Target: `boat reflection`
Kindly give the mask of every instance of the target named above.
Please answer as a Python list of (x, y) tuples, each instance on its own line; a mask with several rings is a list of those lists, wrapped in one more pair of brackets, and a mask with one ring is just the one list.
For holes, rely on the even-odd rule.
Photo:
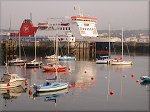
[(27, 88), (23, 88), (22, 86), (17, 86), (17, 87), (6, 89), (1, 89), (0, 91), (0, 95), (1, 93), (2, 97), (5, 101), (5, 107), (7, 102), (7, 101), (11, 101), (11, 103), (14, 99), (18, 99), (16, 98), (22, 95), (20, 94), (27, 92)]
[(70, 80), (70, 86), (68, 87), (73, 88), (77, 88), (81, 90), (87, 90), (91, 88), (95, 85), (96, 77), (96, 69), (95, 71), (96, 66), (95, 63), (87, 62), (83, 61), (79, 61), (81, 62), (77, 63), (75, 71), (76, 74), (72, 74), (72, 76)]
[(60, 64), (67, 66), (68, 70), (73, 71), (75, 70), (75, 63), (77, 62), (73, 61), (60, 61)]
[(139, 83), (144, 86), (145, 86), (149, 85), (150, 87), (150, 81), (143, 81)]
[(56, 99), (60, 97), (63, 97), (69, 92), (68, 89), (64, 89), (62, 90), (51, 92), (36, 92), (33, 94), (33, 98), (34, 100), (38, 98), (42, 98), (45, 100), (43, 101), (48, 101), (55, 102), (56, 104)]

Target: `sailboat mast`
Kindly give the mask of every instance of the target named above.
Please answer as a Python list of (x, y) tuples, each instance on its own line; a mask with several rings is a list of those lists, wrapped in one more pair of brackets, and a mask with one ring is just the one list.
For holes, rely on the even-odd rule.
[(68, 57), (69, 55), (69, 36), (68, 38)]
[(20, 38), (20, 31), (19, 33), (19, 57), (21, 60), (21, 51)]
[(123, 26), (122, 28), (122, 60), (123, 58)]
[[(56, 38), (56, 50), (55, 48), (56, 52), (56, 78), (58, 74), (58, 73), (57, 69), (58, 71), (58, 25), (57, 23), (57, 27)], [(58, 77), (57, 80), (58, 82)]]
[(56, 65), (58, 62), (58, 34), (56, 34), (56, 52), (55, 50), (56, 54)]
[(109, 59), (110, 57), (110, 23), (109, 25)]
[(36, 35), (34, 35), (35, 37), (35, 61), (36, 59)]
[[(56, 52), (55, 50), (56, 54), (56, 65), (58, 65), (58, 25), (57, 23), (57, 27), (56, 38), (56, 50), (55, 48)], [(57, 70), (56, 69), (56, 71), (57, 71)]]

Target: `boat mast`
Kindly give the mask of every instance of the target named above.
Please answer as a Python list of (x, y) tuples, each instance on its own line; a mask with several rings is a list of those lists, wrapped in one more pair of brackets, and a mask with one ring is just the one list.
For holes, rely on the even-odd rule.
[[(56, 30), (57, 30), (57, 32), (56, 32), (56, 49), (55, 50), (57, 50), (55, 51), (56, 53), (55, 53), (56, 54), (56, 68), (55, 68), (56, 69), (56, 78), (58, 74), (58, 71), (57, 70), (58, 70), (58, 24), (57, 24), (57, 29)], [(58, 80), (58, 78), (56, 80)], [(58, 23), (58, 22), (57, 22)]]
[(122, 60), (123, 58), (123, 26), (122, 28)]
[(21, 51), (20, 38), (20, 31), (19, 33), (19, 57), (21, 60)]
[[(69, 56), (69, 39), (68, 39), (68, 56)], [(69, 37), (68, 37), (69, 38)]]
[(34, 35), (35, 37), (35, 61), (36, 59), (36, 35)]
[(109, 25), (109, 59), (110, 57), (110, 23)]
[[(56, 54), (56, 65), (58, 64), (58, 33), (56, 34), (56, 49), (55, 49), (56, 51), (55, 51), (55, 54)], [(58, 32), (58, 31), (57, 31)]]

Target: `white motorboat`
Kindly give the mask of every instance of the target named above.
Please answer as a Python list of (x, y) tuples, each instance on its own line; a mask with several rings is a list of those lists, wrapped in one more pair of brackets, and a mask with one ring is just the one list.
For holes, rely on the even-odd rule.
[(17, 74), (11, 73), (5, 73), (7, 74), (3, 74), (3, 76), (0, 81), (0, 89), (10, 88), (15, 87), (22, 85), (22, 83), (27, 79), (19, 77)]

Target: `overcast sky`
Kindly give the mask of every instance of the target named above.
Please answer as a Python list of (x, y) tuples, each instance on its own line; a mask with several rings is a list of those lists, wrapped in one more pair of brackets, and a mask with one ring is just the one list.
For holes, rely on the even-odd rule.
[(1, 28), (6, 29), (8, 29), (10, 25), (10, 16), (11, 18), (11, 29), (19, 29), (22, 22), (25, 18), (29, 18), (30, 17), (30, 13), (32, 13), (32, 16), (33, 24), (37, 26), (38, 22), (46, 20), (49, 17), (57, 17), (72, 16), (77, 14), (78, 13), (74, 10), (74, 6), (80, 6), (81, 9), (84, 15), (94, 17), (98, 18), (97, 19), (97, 29), (99, 30), (108, 29), (108, 25), (110, 22), (111, 26), (111, 29), (121, 29), (121, 27), (123, 27), (130, 30), (133, 29), (142, 29), (149, 28), (149, 0), (48, 0), (1, 0)]

